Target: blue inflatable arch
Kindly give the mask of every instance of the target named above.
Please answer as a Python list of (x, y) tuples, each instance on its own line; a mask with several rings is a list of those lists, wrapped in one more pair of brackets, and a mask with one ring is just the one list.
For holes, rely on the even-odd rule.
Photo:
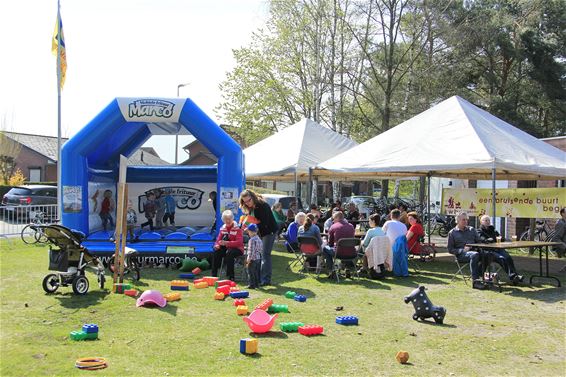
[[(93, 225), (97, 217), (96, 212), (100, 210), (93, 207), (93, 198), (89, 192), (94, 187), (109, 187), (115, 199), (120, 155), (129, 157), (138, 149), (154, 134), (191, 134), (219, 159), (217, 166), (200, 167), (182, 166), (143, 166), (129, 167), (127, 171), (127, 184), (138, 182), (152, 184), (150, 188), (159, 187), (159, 182), (166, 182), (172, 187), (198, 183), (205, 184), (216, 189), (216, 230), (221, 225), (220, 213), (225, 209), (237, 210), (237, 198), (245, 182), (243, 156), (241, 147), (213, 121), (190, 99), (166, 98), (117, 98), (63, 146), (61, 159), (62, 169), (61, 184), (63, 188), (63, 210), (62, 219), (63, 225), (83, 232), (91, 237), (97, 230)], [(183, 202), (186, 206), (188, 200), (199, 195), (202, 203), (206, 202), (211, 189), (191, 191)], [(137, 245), (136, 248), (149, 251), (166, 251), (166, 246), (154, 242), (148, 245)], [(102, 251), (111, 251), (112, 245), (97, 247)], [(145, 220), (144, 215), (138, 212), (138, 225)], [(133, 203), (136, 209), (143, 211), (141, 203)]]

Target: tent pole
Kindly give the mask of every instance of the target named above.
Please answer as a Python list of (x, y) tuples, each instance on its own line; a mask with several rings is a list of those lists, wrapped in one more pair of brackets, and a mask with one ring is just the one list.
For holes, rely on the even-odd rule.
[(312, 199), (313, 181), (313, 168), (311, 167), (309, 167), (309, 178), (307, 194), (307, 204), (310, 206), (312, 203)]
[(428, 235), (428, 242), (430, 245), (431, 241), (431, 236), (432, 230), (431, 232), (430, 226), (431, 218), (430, 220), (431, 215), (430, 210), (430, 180), (431, 176), (430, 172), (428, 173), (427, 174), (427, 212), (427, 226), (429, 230)]
[(495, 224), (496, 210), (496, 175), (495, 160), (493, 165), (492, 172), (492, 215), (493, 221)]
[(299, 210), (299, 196), (300, 198), (299, 189), (299, 182), (297, 179), (297, 168), (295, 165), (295, 197), (297, 205), (297, 210)]

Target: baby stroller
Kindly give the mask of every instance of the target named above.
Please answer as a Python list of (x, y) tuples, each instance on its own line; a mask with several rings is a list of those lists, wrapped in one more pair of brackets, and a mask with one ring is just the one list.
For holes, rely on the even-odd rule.
[(48, 293), (53, 293), (61, 286), (66, 286), (71, 285), (75, 294), (83, 295), (87, 293), (89, 288), (89, 282), (85, 275), (85, 269), (89, 266), (94, 269), (97, 277), (99, 287), (103, 290), (105, 281), (104, 268), (103, 264), (97, 257), (90, 254), (86, 248), (80, 245), (85, 236), (82, 232), (74, 231), (66, 227), (59, 225), (48, 225), (42, 226), (44, 234), (49, 244), (49, 270), (58, 272), (49, 274), (43, 279), (43, 289)]

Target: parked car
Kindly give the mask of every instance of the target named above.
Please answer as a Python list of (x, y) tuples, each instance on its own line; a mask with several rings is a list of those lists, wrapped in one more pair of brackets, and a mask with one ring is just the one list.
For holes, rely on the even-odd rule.
[[(57, 204), (57, 187), (45, 185), (23, 185), (11, 188), (2, 198), (2, 204), (5, 218), (15, 220), (18, 218), (30, 218), (31, 213), (39, 211), (50, 212), (46, 215), (55, 214), (56, 211), (53, 205)], [(49, 207), (43, 207), (50, 205)]]
[(304, 208), (301, 199), (293, 196), (288, 196), (277, 194), (261, 194), (261, 195), (269, 205), (271, 208), (276, 202), (280, 202), (282, 205), (282, 209), (285, 215), (290, 207), (291, 203), (297, 202), (298, 199), (297, 207), (297, 211), (304, 211)]

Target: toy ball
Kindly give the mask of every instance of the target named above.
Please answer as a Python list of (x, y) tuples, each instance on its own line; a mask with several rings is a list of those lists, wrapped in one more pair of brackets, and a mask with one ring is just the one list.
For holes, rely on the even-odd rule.
[(396, 355), (396, 359), (399, 363), (404, 364), (405, 364), (408, 362), (409, 358), (409, 353), (405, 351), (398, 351)]

